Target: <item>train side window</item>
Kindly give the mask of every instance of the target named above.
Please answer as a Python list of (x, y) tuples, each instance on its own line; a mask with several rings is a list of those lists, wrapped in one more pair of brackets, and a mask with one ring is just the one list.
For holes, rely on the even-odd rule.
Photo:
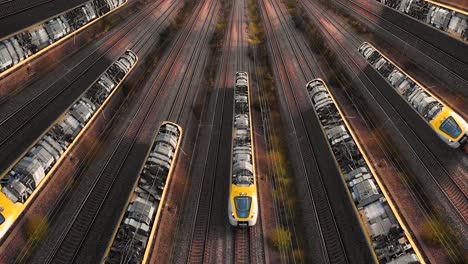
[(2, 225), (5, 221), (5, 219), (2, 213), (0, 213), (0, 225)]

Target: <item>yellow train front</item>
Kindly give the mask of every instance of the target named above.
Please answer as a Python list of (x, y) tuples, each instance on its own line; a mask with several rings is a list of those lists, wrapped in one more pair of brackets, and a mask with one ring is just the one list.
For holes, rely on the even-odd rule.
[(248, 227), (256, 225), (258, 214), (258, 206), (256, 190), (256, 186), (250, 187), (238, 187), (233, 184), (231, 187), (230, 197), (228, 206), (229, 218), (229, 223), (234, 226), (244, 227)]
[(235, 76), (234, 99), (234, 112), (231, 157), (231, 167), (230, 174), (231, 178), (230, 193), (228, 204), (228, 215), (229, 223), (234, 226), (246, 227), (255, 225), (258, 217), (258, 209), (257, 192), (255, 176), (254, 147), (253, 143), (252, 124), (250, 105), (249, 84), (247, 72), (237, 72)]

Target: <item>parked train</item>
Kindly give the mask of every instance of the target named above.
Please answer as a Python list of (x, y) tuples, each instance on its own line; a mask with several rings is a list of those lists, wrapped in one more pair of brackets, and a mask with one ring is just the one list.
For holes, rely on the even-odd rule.
[(253, 135), (250, 103), (249, 84), (248, 74), (245, 72), (238, 72), (235, 74), (234, 97), (234, 110), (231, 158), (231, 175), (230, 194), (228, 204), (228, 213), (229, 223), (234, 226), (246, 227), (255, 225), (258, 217), (258, 207), (256, 181), (254, 151)]
[(420, 84), (412, 78), (370, 44), (365, 42), (357, 49), (366, 59), (391, 85), (423, 118), (431, 127), (443, 141), (453, 148), (457, 148), (460, 146), (468, 143), (468, 125), (466, 121), (429, 92)]
[(120, 224), (115, 231), (114, 237), (109, 246), (105, 259), (105, 263), (147, 263), (149, 255), (152, 249), (153, 239), (158, 221), (160, 211), (164, 202), (165, 192), (165, 187), (169, 182), (177, 156), (182, 136), (182, 128), (175, 123), (165, 122), (160, 126), (154, 142), (143, 168), (141, 169), (139, 178), (134, 188), (134, 192), (130, 195), (127, 208), (121, 218)]
[(32, 197), (50, 174), (58, 165), (72, 144), (77, 141), (78, 136), (83, 132), (85, 127), (91, 123), (90, 121), (103, 106), (116, 90), (135, 65), (138, 59), (136, 55), (130, 51), (126, 51), (123, 55), (116, 60), (100, 77), (61, 117), (29, 150), (11, 169), (3, 174), (0, 180), (0, 237), (2, 237), (31, 200)]
[(0, 73), (4, 72), (10, 68), (31, 57), (67, 36), (71, 35), (84, 26), (101, 17), (125, 3), (127, 0), (92, 0), (57, 16), (51, 18), (44, 22), (38, 24), (6, 38), (0, 41)]
[(414, 247), (390, 205), (388, 199), (377, 183), (379, 183), (363, 154), (358, 146), (355, 136), (351, 133), (348, 125), (344, 119), (340, 109), (323, 80), (319, 79), (315, 79), (307, 83), (306, 87), (313, 106), (319, 118), (325, 134), (328, 140), (336, 160), (340, 167), (342, 174), (366, 229), (367, 233), (370, 237), (372, 246), (380, 263), (419, 263), (419, 259)]
[(422, 0), (379, 0), (384, 4), (428, 24), (448, 33), (455, 35), (466, 41), (468, 38), (468, 16), (459, 12)]

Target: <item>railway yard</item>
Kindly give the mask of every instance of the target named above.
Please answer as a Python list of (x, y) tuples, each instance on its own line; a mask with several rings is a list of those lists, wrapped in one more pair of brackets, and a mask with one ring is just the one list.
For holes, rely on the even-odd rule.
[(468, 263), (468, 2), (455, 0), (239, 0), (0, 0), (0, 263), (395, 263)]

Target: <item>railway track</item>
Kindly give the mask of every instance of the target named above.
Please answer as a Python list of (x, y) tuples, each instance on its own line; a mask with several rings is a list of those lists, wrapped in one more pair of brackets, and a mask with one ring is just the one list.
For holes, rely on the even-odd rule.
[(252, 229), (243, 229), (236, 228), (234, 231), (235, 243), (234, 247), (235, 255), (235, 259), (234, 263), (243, 264), (250, 263), (250, 233), (252, 233)]
[[(149, 129), (143, 124), (153, 124), (149, 120), (155, 118), (149, 114), (154, 112), (156, 99), (162, 94), (161, 89), (148, 90), (144, 98), (144, 103), (140, 104), (138, 108), (130, 119), (125, 130), (122, 134), (111, 155), (106, 161), (93, 185), (93, 187), (88, 193), (85, 200), (81, 203), (79, 209), (75, 212), (73, 217), (66, 229), (62, 232), (53, 249), (45, 259), (47, 263), (68, 263), (73, 261), (82, 242), (88, 231), (95, 219), (116, 178), (127, 158), (132, 147), (144, 131)], [(180, 34), (176, 43), (167, 57), (165, 65), (169, 66), (159, 73), (158, 76), (163, 74), (163, 72), (167, 75), (174, 66), (175, 60), (180, 53), (182, 47), (188, 40), (188, 32), (193, 29), (193, 25), (188, 29), (186, 28), (184, 34)], [(191, 20), (196, 16), (194, 15)]]
[[(274, 22), (285, 26), (284, 17), (280, 10), (280, 3), (273, 1), (264, 1), (269, 3), (262, 2), (262, 16), (268, 15), (269, 19), (264, 19), (267, 26), (267, 34), (271, 40), (270, 47), (274, 64), (278, 74), (286, 102), (286, 111), (292, 121), (290, 134), (295, 135), (300, 142), (296, 141), (296, 145), (301, 154), (301, 161), (300, 170), (305, 171), (305, 189), (308, 199), (307, 203), (314, 209), (313, 213), (305, 213), (306, 222), (317, 222), (318, 229), (307, 228), (309, 238), (313, 232), (317, 236), (314, 246), (319, 248), (313, 257), (320, 258), (322, 262), (339, 263), (351, 262), (353, 257), (371, 260), (371, 253), (355, 256), (348, 255), (345, 249), (345, 244), (349, 247), (360, 242), (357, 238), (353, 244), (350, 240), (344, 241), (338, 225), (340, 218), (335, 215), (337, 210), (332, 208), (332, 202), (329, 197), (326, 182), (328, 178), (332, 177), (330, 173), (335, 174), (336, 180), (343, 186), (342, 193), (346, 193), (337, 168), (324, 167), (322, 157), (327, 156), (333, 161), (333, 157), (329, 150), (326, 140), (312, 139), (309, 133), (315, 129), (312, 125), (313, 120), (304, 116), (307, 108), (306, 95), (300, 95), (300, 87), (304, 87), (307, 80), (314, 75), (306, 70), (307, 64), (304, 56), (297, 53), (297, 42), (293, 41), (288, 29), (283, 29), (284, 33), (283, 37), (290, 45), (290, 49), (285, 43), (282, 48), (278, 36), (272, 31), (279, 26), (273, 24), (271, 17), (276, 17), (270, 13), (275, 12), (279, 18)], [(290, 72), (291, 63), (298, 64), (299, 72), (295, 73)], [(291, 50), (293, 54), (293, 62), (287, 62), (285, 58), (292, 59), (283, 50)], [(362, 235), (360, 243), (364, 242), (363, 248), (368, 246)], [(357, 214), (353, 224), (358, 224)], [(352, 203), (348, 200), (348, 206), (352, 207)], [(284, 65), (283, 70), (278, 65)], [(347, 215), (352, 215), (357, 213), (353, 212)], [(317, 152), (323, 155), (317, 156)], [(302, 83), (296, 79), (302, 80)], [(334, 206), (337, 206), (335, 201)]]
[(0, 19), (9, 16), (23, 12), (48, 3), (52, 2), (54, 0), (38, 0), (34, 1), (28, 0), (2, 0), (0, 3), (1, 6)]
[[(213, 127), (212, 131), (220, 131), (215, 135), (210, 132), (206, 142), (209, 146), (202, 146), (201, 141), (197, 138), (195, 153), (200, 153), (203, 158), (204, 167), (190, 166), (190, 174), (200, 172), (201, 176), (192, 178), (191, 183), (196, 187), (194, 213), (192, 225), (189, 235), (189, 250), (186, 256), (180, 256), (179, 260), (185, 258), (188, 263), (199, 263), (210, 259), (211, 247), (207, 241), (210, 234), (210, 224), (213, 225), (213, 219), (214, 215), (220, 216), (219, 212), (213, 212), (213, 203), (216, 203), (215, 194), (216, 186), (219, 186), (220, 182), (224, 182), (215, 175), (216, 168), (220, 158), (219, 152), (221, 148), (221, 136), (226, 131), (228, 116), (230, 115), (225, 110), (231, 103), (225, 98), (228, 96), (225, 88), (221, 94), (218, 87), (215, 96), (216, 100), (214, 105), (210, 103), (208, 114), (202, 112), (202, 119), (206, 118), (209, 120), (201, 120), (202, 124), (208, 124)], [(221, 64), (214, 87), (216, 88), (227, 82), (225, 74), (221, 74), (228, 66), (228, 55), (224, 53), (221, 59)], [(200, 147), (208, 150), (205, 155), (199, 152)], [(232, 27), (232, 13), (228, 24), (228, 28)], [(226, 40), (230, 42), (231, 32), (228, 32)], [(221, 116), (216, 118), (219, 114)]]
[[(437, 189), (432, 189), (431, 193), (438, 192), (442, 192), (442, 196), (446, 201), (442, 201), (438, 198), (437, 202), (443, 203), (447, 213), (451, 212), (451, 217), (455, 217), (454, 224), (459, 228), (466, 225), (466, 220), (468, 205), (462, 186), (458, 186), (457, 181), (453, 177), (456, 175), (451, 174), (446, 167), (448, 165), (441, 162), (437, 157), (438, 156), (434, 150), (425, 144), (423, 140), (409, 124), (402, 115), (401, 109), (397, 111), (395, 107), (390, 103), (389, 99), (385, 98), (385, 93), (378, 89), (374, 89), (377, 91), (371, 91), (370, 96), (376, 100), (382, 102), (381, 109), (392, 109), (390, 110), (384, 110), (389, 119), (397, 118), (400, 120), (398, 123), (403, 132), (398, 132), (401, 136), (404, 132), (403, 137), (409, 146), (411, 151), (405, 154), (410, 154), (412, 158), (404, 157), (408, 160), (415, 160), (422, 164), (419, 171), (427, 177), (426, 180), (420, 183), (424, 187), (428, 179)], [(321, 25), (324, 29), (323, 32), (327, 38), (332, 40), (331, 44), (335, 49), (340, 57), (348, 59), (343, 61), (356, 76), (359, 76), (360, 69), (366, 68), (361, 64), (347, 50), (357, 50), (358, 41), (356, 37), (343, 30), (340, 25), (331, 19), (319, 8), (311, 5), (311, 2), (301, 1), (306, 11), (312, 19), (318, 12), (322, 11), (321, 18), (327, 21), (316, 20), (317, 25)], [(366, 76), (359, 81), (364, 87), (366, 82), (370, 87), (377, 87), (382, 84), (378, 84), (374, 81), (381, 76), (375, 77)], [(453, 250), (457, 247), (446, 237), (444, 237), (445, 243)], [(343, 35), (344, 39), (349, 40), (351, 48), (347, 48), (344, 40), (336, 35), (337, 32)], [(466, 237), (463, 230), (460, 231), (461, 236)], [(391, 92), (393, 92), (390, 87), (386, 88)], [(331, 24), (334, 28), (328, 29)]]
[[(174, 247), (171, 255), (172, 261), (193, 263), (226, 261), (230, 264), (234, 259), (234, 253), (228, 249), (233, 249), (230, 245), (229, 238), (224, 237), (227, 232), (232, 234), (232, 229), (228, 226), (226, 215), (227, 210), (225, 202), (227, 198), (229, 179), (226, 174), (226, 168), (230, 166), (229, 159), (230, 137), (232, 114), (232, 92), (226, 87), (231, 87), (233, 82), (232, 78), (233, 72), (243, 67), (243, 58), (245, 51), (242, 47), (245, 43), (243, 37), (243, 22), (241, 14), (243, 1), (235, 1), (233, 5), (227, 27), (228, 31), (224, 43), (224, 51), (221, 56), (220, 64), (214, 86), (216, 89), (211, 96), (207, 108), (203, 109), (201, 127), (213, 127), (205, 137), (198, 136), (195, 143), (197, 156), (191, 160), (189, 175), (202, 175), (198, 177), (194, 177), (190, 180), (193, 191), (189, 192), (184, 202), (190, 201), (191, 210), (184, 210), (184, 214), (190, 214), (178, 219), (192, 219), (185, 223), (178, 222), (175, 236), (182, 240), (178, 245), (178, 249), (186, 244), (189, 248), (188, 252), (174, 252)], [(241, 34), (241, 38), (236, 38), (237, 34)]]
[[(130, 20), (114, 34), (108, 37), (102, 44), (97, 46), (84, 58), (69, 69), (69, 73), (62, 79), (57, 80), (40, 90), (36, 90), (28, 99), (18, 104), (9, 104), (13, 109), (5, 111), (0, 120), (0, 149), (4, 150), (0, 157), (4, 161), (0, 166), (0, 171), (6, 171), (12, 167), (47, 129), (71, 105), (84, 93), (89, 85), (84, 87), (78, 86), (77, 81), (87, 78), (90, 84), (104, 70), (108, 63), (101, 63), (109, 56), (114, 57), (126, 47), (135, 50), (138, 56), (148, 48), (144, 44), (154, 37), (152, 32), (158, 32), (165, 23), (175, 12), (179, 4), (173, 4), (168, 8), (148, 27), (135, 36), (132, 29), (142, 26), (154, 13), (159, 8), (169, 2), (157, 1), (142, 13)], [(33, 142), (28, 142), (27, 138), (31, 138), (31, 130), (36, 132), (39, 127), (43, 129)], [(131, 38), (135, 39), (135, 43), (129, 43)], [(21, 150), (18, 156), (13, 155)], [(43, 120), (45, 115), (47, 121)], [(18, 145), (18, 141), (23, 142)]]
[(237, 228), (232, 228), (234, 235), (234, 263), (239, 264), (245, 264), (250, 263), (254, 264), (259, 263), (265, 263), (264, 255), (262, 254), (263, 250), (263, 243), (258, 242), (262, 240), (260, 232), (261, 226), (261, 219), (259, 218), (256, 226), (247, 229)]

